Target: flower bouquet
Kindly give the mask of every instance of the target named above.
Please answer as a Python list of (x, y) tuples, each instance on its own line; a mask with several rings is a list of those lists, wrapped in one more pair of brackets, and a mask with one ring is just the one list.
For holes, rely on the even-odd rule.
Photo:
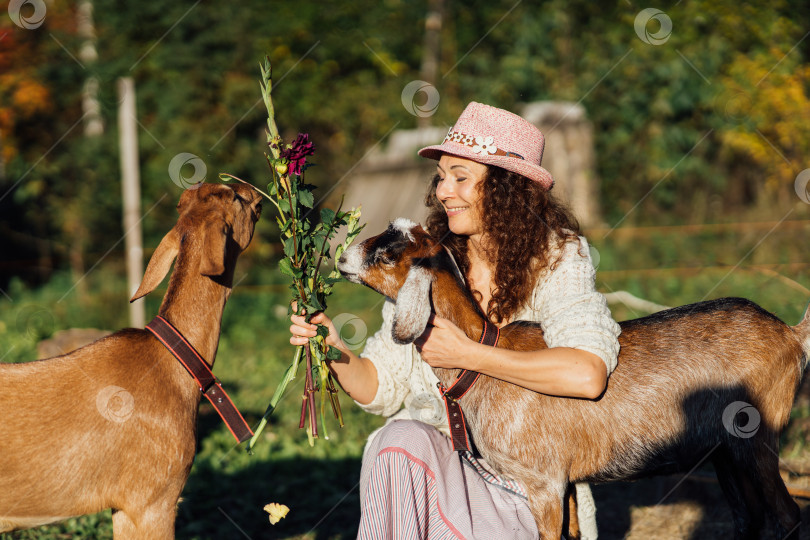
[[(261, 66), (261, 91), (268, 115), (267, 128), (267, 142), (270, 153), (264, 152), (273, 177), (265, 193), (260, 191), (278, 210), (277, 218), (284, 255), (279, 264), (281, 273), (291, 279), (292, 295), (297, 314), (305, 313), (307, 321), (316, 313), (326, 308), (326, 301), (335, 283), (343, 279), (335, 268), (325, 275), (321, 270), (322, 263), (330, 257), (330, 242), (342, 226), (347, 226), (347, 238), (335, 248), (334, 259), (337, 260), (362, 229), (359, 207), (346, 211), (342, 210), (342, 201), (337, 210), (326, 208), (320, 210), (319, 221), (313, 224), (315, 202), (314, 185), (305, 183), (305, 171), (312, 164), (306, 163), (307, 157), (314, 154), (314, 145), (307, 134), (300, 133), (292, 143), (286, 145), (280, 137), (274, 118), (274, 108), (271, 97), (272, 85), (272, 72), (269, 58)], [(324, 340), (328, 333), (326, 327), (318, 325), (318, 334), (304, 346), (297, 346), (293, 359), (273, 395), (261, 422), (247, 446), (247, 450), (251, 451), (290, 382), (295, 378), (301, 364), (306, 363), (306, 373), (299, 428), (306, 427), (310, 446), (319, 436), (317, 417), (319, 408), (322, 434), (328, 439), (325, 419), (327, 399), (341, 427), (343, 422), (336, 386), (325, 360), (340, 358), (340, 351), (327, 345)], [(223, 181), (245, 181), (228, 174), (220, 174)], [(320, 394), (319, 404), (316, 396), (318, 390)]]

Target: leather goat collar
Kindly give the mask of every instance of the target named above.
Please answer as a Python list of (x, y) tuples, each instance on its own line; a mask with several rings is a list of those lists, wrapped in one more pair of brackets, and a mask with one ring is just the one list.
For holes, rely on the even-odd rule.
[[(468, 440), (465, 420), (461, 406), (458, 400), (465, 395), (480, 376), (479, 372), (463, 369), (450, 388), (445, 388), (440, 381), (437, 385), (445, 402), (454, 451), (470, 451), (470, 445)], [(497, 346), (500, 333), (498, 327), (485, 319), (481, 337), (478, 342), (493, 347)]]
[(160, 316), (156, 316), (145, 328), (151, 332), (180, 362), (194, 379), (200, 390), (214, 407), (232, 434), (240, 443), (245, 441), (253, 435), (252, 431), (206, 363), (194, 348), (173, 325)]

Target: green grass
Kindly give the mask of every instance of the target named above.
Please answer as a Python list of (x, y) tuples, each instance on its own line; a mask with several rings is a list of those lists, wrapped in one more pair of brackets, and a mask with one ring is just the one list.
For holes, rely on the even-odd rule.
[[(328, 423), (331, 441), (320, 440), (311, 448), (303, 431), (297, 428), (303, 379), (294, 380), (252, 456), (236, 445), (212, 408), (203, 401), (199, 421), (199, 450), (176, 516), (178, 539), (267, 538), (353, 538), (356, 534), (359, 506), (357, 489), (363, 445), (368, 434), (383, 422), (381, 418), (361, 412), (345, 395), (340, 395), (347, 427), (339, 429), (335, 421)], [(810, 285), (806, 266), (788, 263), (805, 263), (796, 240), (807, 232), (774, 233), (758, 245), (765, 231), (729, 234), (651, 235), (641, 238), (595, 235), (589, 238), (600, 254), (596, 285), (603, 291), (624, 289), (653, 302), (674, 306), (720, 296), (747, 296), (792, 325), (798, 321), (810, 296), (804, 292)], [(259, 266), (247, 255), (237, 268), (237, 285), (225, 311), (221, 341), (215, 371), (251, 425), (256, 425), (294, 351), (288, 342), (287, 290), (272, 266)], [(67, 274), (59, 274), (47, 285), (31, 291), (16, 281), (7, 292), (11, 301), (0, 294), (0, 356), (4, 362), (32, 360), (36, 355), (36, 342), (57, 330), (70, 327), (120, 328), (127, 325), (126, 287), (116, 269), (102, 265), (85, 279), (92, 295), (81, 299), (72, 282)], [(361, 336), (375, 331), (380, 322), (381, 297), (364, 287), (343, 283), (337, 286), (328, 311), (332, 317), (348, 312), (367, 324), (358, 328)], [(112, 538), (109, 511), (29, 531), (0, 535), (0, 539)], [(789, 430), (783, 447), (792, 457), (805, 451), (806, 428)], [(269, 525), (263, 506), (273, 501), (290, 506), (290, 514), (276, 526)], [(147, 298), (147, 319), (155, 314), (164, 291), (158, 290)], [(618, 320), (644, 315), (620, 305), (611, 307)], [(746, 265), (783, 263), (770, 273), (749, 269)], [(810, 414), (806, 407), (794, 411), (795, 418), (806, 419)], [(693, 270), (675, 272), (666, 269), (690, 266)]]

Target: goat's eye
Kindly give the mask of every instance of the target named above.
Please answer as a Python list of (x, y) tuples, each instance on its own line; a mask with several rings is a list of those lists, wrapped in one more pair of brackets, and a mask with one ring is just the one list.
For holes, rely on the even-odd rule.
[(377, 262), (386, 266), (393, 266), (393, 262), (392, 258), (386, 253), (382, 252), (377, 254), (376, 259)]

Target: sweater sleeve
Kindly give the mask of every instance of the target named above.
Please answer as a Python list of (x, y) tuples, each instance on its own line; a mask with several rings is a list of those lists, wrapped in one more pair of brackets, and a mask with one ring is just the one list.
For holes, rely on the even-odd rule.
[(605, 362), (608, 375), (616, 368), (619, 349), (618, 337), (621, 331), (620, 327), (613, 319), (604, 296), (595, 289), (595, 269), (591, 259), (587, 241), (581, 236), (578, 241), (567, 241), (563, 248), (562, 255), (555, 268), (541, 278), (535, 292), (533, 308), (542, 326), (547, 347), (567, 347), (581, 349), (597, 355)]
[(382, 310), (383, 320), (381, 328), (372, 336), (367, 339), (364, 349), (360, 356), (369, 359), (375, 367), (377, 372), (378, 386), (375, 396), (369, 404), (362, 404), (355, 401), (362, 409), (368, 412), (385, 416), (390, 416), (400, 409), (405, 399), (411, 391), (408, 382), (408, 375), (412, 367), (413, 359), (409, 351), (410, 345), (401, 345), (394, 342), (392, 336), (392, 325), (394, 310), (394, 302), (386, 300)]

